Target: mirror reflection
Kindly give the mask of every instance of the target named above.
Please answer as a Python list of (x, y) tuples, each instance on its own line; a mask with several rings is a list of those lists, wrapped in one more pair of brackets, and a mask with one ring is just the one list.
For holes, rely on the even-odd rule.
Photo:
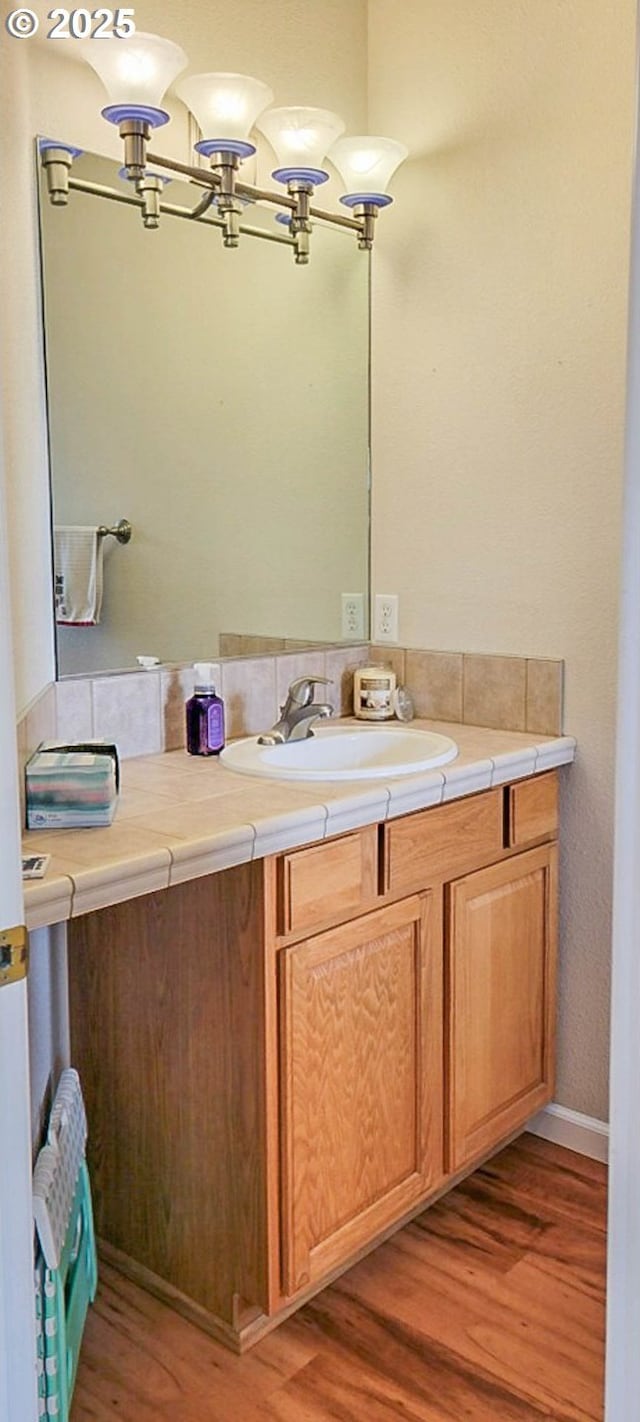
[[(53, 518), (65, 576), (72, 584), (79, 556), (68, 529), (113, 528), (124, 518), (133, 526), (129, 543), (108, 535), (97, 540), (104, 578), (99, 622), (82, 626), (83, 597), (66, 607), (58, 570), (57, 639), (59, 675), (132, 667), (140, 654), (178, 662), (257, 649), (261, 642), (335, 641), (345, 636), (341, 594), (362, 596), (366, 636), (369, 526), (368, 459), (368, 258), (347, 234), (315, 224), (310, 265), (296, 268), (288, 245), (244, 235), (237, 251), (223, 250), (219, 230), (210, 223), (163, 214), (158, 231), (145, 231), (136, 208), (92, 193), (72, 191), (68, 207), (52, 208), (41, 189), (41, 228)], [(74, 163), (74, 176), (132, 194), (115, 163), (85, 153)], [(268, 209), (252, 205), (244, 220), (286, 243), (287, 233)], [(193, 210), (199, 190), (175, 180), (166, 187), (162, 201)]]

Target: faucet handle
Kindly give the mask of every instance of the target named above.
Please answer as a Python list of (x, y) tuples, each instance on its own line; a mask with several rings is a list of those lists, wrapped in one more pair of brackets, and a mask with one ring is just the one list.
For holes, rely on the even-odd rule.
[(313, 696), (313, 690), (316, 685), (333, 685), (332, 679), (322, 676), (311, 675), (298, 678), (291, 683), (288, 690), (288, 701), (296, 706), (305, 707), (311, 703)]

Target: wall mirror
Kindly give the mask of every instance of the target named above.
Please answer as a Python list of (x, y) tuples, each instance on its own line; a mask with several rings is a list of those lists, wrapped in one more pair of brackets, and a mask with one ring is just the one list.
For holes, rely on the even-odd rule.
[[(224, 250), (219, 229), (206, 222), (162, 214), (159, 230), (145, 231), (137, 208), (93, 192), (71, 191), (68, 207), (52, 207), (41, 185), (40, 211), (53, 525), (99, 526), (129, 519), (134, 533), (126, 546), (104, 538), (104, 593), (100, 623), (89, 627), (57, 627), (58, 676), (133, 667), (139, 653), (179, 662), (259, 648), (261, 638), (287, 643), (342, 640), (341, 593), (363, 594), (365, 637), (368, 632), (369, 530), (368, 445), (369, 259), (347, 234), (315, 224), (310, 265), (296, 268), (290, 247), (245, 235), (236, 251)], [(85, 153), (74, 162), (74, 177), (132, 195), (131, 184), (119, 177), (117, 163)], [(253, 205), (244, 219), (272, 236), (288, 236), (272, 210)], [(192, 210), (201, 190), (175, 180), (164, 190), (163, 201)], [(233, 635), (257, 639), (234, 644)]]

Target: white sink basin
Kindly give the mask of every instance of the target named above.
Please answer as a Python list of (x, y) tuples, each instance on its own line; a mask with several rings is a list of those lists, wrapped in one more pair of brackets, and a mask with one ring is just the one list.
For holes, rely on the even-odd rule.
[(445, 764), (458, 754), (457, 744), (448, 737), (434, 732), (392, 726), (357, 728), (321, 727), (309, 739), (273, 746), (260, 745), (256, 736), (232, 743), (220, 755), (226, 768), (242, 774), (291, 780), (328, 781), (374, 779), (414, 774)]

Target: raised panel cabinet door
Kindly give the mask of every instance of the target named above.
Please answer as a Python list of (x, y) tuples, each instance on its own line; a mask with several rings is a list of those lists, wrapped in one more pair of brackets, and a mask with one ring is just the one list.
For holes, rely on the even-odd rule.
[(446, 1041), (448, 1094), (447, 1170), (454, 1172), (516, 1128), (552, 1097), (554, 1068), (557, 847), (551, 843), (460, 879), (449, 886), (446, 957)]
[(287, 1297), (324, 1276), (418, 1203), (442, 1179), (442, 938), (441, 891), (416, 896), (281, 951), (279, 958), (280, 1024), (281, 1028), (283, 1292)]

